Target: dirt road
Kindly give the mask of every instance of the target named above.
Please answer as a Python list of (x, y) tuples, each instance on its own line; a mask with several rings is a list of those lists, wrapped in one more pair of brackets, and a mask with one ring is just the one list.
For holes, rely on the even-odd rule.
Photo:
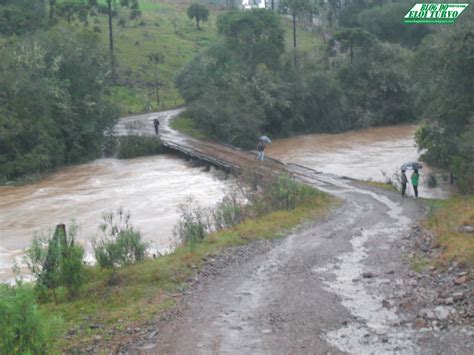
[[(424, 208), (419, 201), (401, 198), (397, 193), (373, 188), (346, 179), (314, 172), (295, 166), (289, 167), (311, 184), (342, 199), (344, 203), (323, 220), (309, 223), (283, 240), (272, 242), (261, 242), (237, 248), (211, 260), (185, 292), (177, 308), (148, 326), (149, 334), (123, 345), (119, 351), (127, 353), (192, 354), (337, 354), (341, 353), (362, 354), (468, 354), (474, 351), (474, 330), (472, 322), (462, 325), (451, 322), (450, 318), (456, 311), (456, 304), (429, 304), (427, 309), (419, 309), (420, 302), (405, 302), (421, 282), (421, 276), (411, 270), (407, 259), (412, 242), (413, 225), (424, 213)], [(421, 299), (431, 291), (423, 288), (417, 294)]]

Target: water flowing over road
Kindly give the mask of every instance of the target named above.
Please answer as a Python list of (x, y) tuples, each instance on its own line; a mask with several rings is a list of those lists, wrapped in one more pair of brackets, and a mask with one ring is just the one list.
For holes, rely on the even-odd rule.
[[(415, 314), (401, 311), (389, 302), (413, 287), (402, 241), (408, 237), (412, 226), (424, 213), (423, 203), (410, 198), (402, 198), (398, 193), (377, 189), (340, 176), (349, 174), (346, 169), (349, 162), (340, 160), (340, 170), (323, 173), (305, 166), (305, 160), (296, 160), (297, 150), (276, 142), (268, 151), (289, 164), (269, 159), (262, 164), (256, 160), (256, 154), (216, 143), (200, 141), (179, 135), (169, 127), (169, 120), (181, 111), (176, 110), (125, 118), (116, 126), (119, 134), (153, 134), (152, 118), (158, 117), (161, 123), (160, 137), (165, 144), (199, 158), (234, 170), (249, 169), (263, 173), (286, 172), (298, 179), (340, 198), (343, 204), (322, 220), (309, 222), (283, 240), (272, 242), (260, 242), (231, 251), (209, 262), (220, 266), (212, 272), (199, 274), (194, 284), (183, 295), (179, 306), (172, 317), (160, 319), (147, 327), (154, 329), (146, 339), (136, 339), (118, 347), (125, 353), (202, 354), (340, 354), (344, 353), (359, 354), (459, 354), (472, 353), (474, 329), (452, 326), (443, 330), (428, 328), (421, 330), (412, 327)], [(23, 223), (25, 230), (44, 223), (57, 224), (56, 212), (67, 207), (87, 215), (105, 205), (110, 208), (119, 196), (129, 195), (128, 202), (138, 201), (138, 212), (148, 216), (144, 225), (151, 226), (151, 233), (171, 224), (159, 219), (160, 208), (170, 210), (176, 196), (184, 195), (186, 188), (201, 192), (205, 201), (217, 199), (220, 195), (209, 196), (222, 188), (223, 184), (202, 173), (202, 169), (179, 165), (183, 175), (175, 171), (177, 162), (168, 157), (153, 157), (121, 162), (110, 160), (94, 162), (68, 182), (66, 176), (82, 166), (68, 168), (41, 183), (20, 188), (6, 187), (1, 189), (2, 247), (17, 248), (16, 240), (4, 238), (4, 228)], [(174, 190), (175, 195), (159, 204), (155, 198), (163, 190)], [(381, 163), (376, 154), (360, 160), (372, 160), (374, 165)], [(336, 151), (341, 157), (351, 152), (347, 146)], [(113, 192), (101, 197), (108, 186)], [(183, 170), (195, 172), (190, 182), (189, 174)], [(46, 212), (49, 205), (55, 212)], [(349, 160), (354, 163), (358, 153)], [(387, 145), (383, 145), (382, 151), (388, 151)], [(110, 177), (101, 181), (100, 175)], [(369, 168), (367, 163), (362, 170)]]
[[(187, 196), (194, 195), (199, 202), (210, 205), (219, 200), (228, 184), (177, 157), (168, 155), (127, 160), (103, 159), (87, 164), (64, 168), (37, 183), (25, 186), (0, 186), (0, 280), (12, 278), (11, 267), (13, 256), (21, 254), (31, 241), (34, 233), (41, 230), (46, 232), (58, 223), (67, 223), (74, 219), (81, 225), (81, 237), (90, 250), (90, 241), (96, 233), (101, 214), (121, 206), (131, 211), (133, 220), (153, 247), (162, 251), (168, 249), (176, 243), (172, 234), (172, 229), (178, 218), (177, 205), (183, 202)], [(335, 135), (310, 135), (278, 140), (267, 146), (267, 154), (287, 163), (294, 163), (317, 170), (338, 175), (382, 181), (388, 176), (392, 176), (398, 165), (405, 161), (416, 160), (417, 154), (413, 139), (414, 126), (398, 126), (372, 129)], [(160, 136), (171, 147), (183, 146), (195, 156), (208, 159), (217, 164), (238, 170), (241, 166), (266, 173), (273, 171), (281, 171), (292, 165), (293, 173), (304, 176), (308, 169), (289, 164), (286, 168), (277, 161), (268, 161), (263, 165), (256, 161), (255, 154), (210, 142), (204, 142), (183, 136), (169, 127), (169, 120), (183, 110), (163, 112), (122, 118), (116, 128), (117, 134), (154, 134), (152, 120), (157, 116), (161, 122)], [(443, 184), (443, 189), (431, 189), (421, 188), (421, 197), (439, 197), (445, 195), (447, 190)], [(422, 178), (427, 175), (425, 168), (422, 172)]]
[[(298, 353), (325, 354), (353, 353), (360, 354), (467, 353), (474, 348), (472, 327), (452, 327), (440, 334), (438, 329), (425, 329), (421, 331), (413, 327), (414, 313), (402, 313), (388, 302), (413, 288), (413, 284), (402, 241), (408, 238), (412, 226), (424, 213), (423, 205), (416, 200), (402, 197), (397, 193), (373, 188), (336, 175), (324, 173), (296, 164), (285, 164), (272, 160), (256, 165), (255, 154), (216, 144), (173, 136), (166, 128), (162, 136), (163, 141), (183, 151), (208, 159), (222, 160), (232, 168), (239, 169), (251, 168), (263, 172), (285, 171), (295, 178), (341, 198), (344, 204), (322, 221), (314, 221), (279, 242), (262, 242), (230, 252), (231, 258), (222, 262), (218, 270), (208, 273), (204, 271), (181, 300), (177, 313), (163, 321), (158, 319), (151, 337), (129, 343), (120, 350), (127, 352), (185, 354), (195, 353), (212, 354), (294, 354)], [(170, 116), (160, 116), (166, 127)]]

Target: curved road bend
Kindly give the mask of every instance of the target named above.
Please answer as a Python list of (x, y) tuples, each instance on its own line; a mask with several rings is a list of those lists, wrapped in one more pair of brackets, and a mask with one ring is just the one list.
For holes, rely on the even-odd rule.
[[(368, 187), (344, 178), (319, 173), (294, 165), (286, 165), (276, 162), (266, 162), (268, 169), (285, 169), (318, 188), (341, 198), (344, 202), (341, 207), (333, 211), (322, 221), (316, 221), (293, 233), (283, 240), (252, 245), (245, 248), (218, 272), (202, 278), (182, 299), (179, 311), (169, 320), (156, 321), (156, 331), (146, 344), (142, 341), (122, 349), (132, 353), (189, 354), (394, 354), (469, 354), (474, 348), (472, 328), (466, 330), (453, 327), (443, 331), (413, 329), (411, 322), (417, 316), (408, 312), (398, 312), (396, 307), (384, 307), (384, 300), (401, 295), (413, 286), (413, 279), (407, 277), (409, 270), (401, 241), (409, 235), (411, 225), (425, 213), (419, 202), (412, 199), (402, 199), (398, 194)], [(239, 166), (256, 164), (255, 155), (215, 143), (203, 142), (182, 136), (169, 128), (168, 122), (179, 110), (125, 118), (119, 122), (118, 131), (124, 133), (127, 127), (142, 133), (153, 133), (152, 116), (158, 116), (160, 120), (161, 137), (163, 141), (187, 146)]]

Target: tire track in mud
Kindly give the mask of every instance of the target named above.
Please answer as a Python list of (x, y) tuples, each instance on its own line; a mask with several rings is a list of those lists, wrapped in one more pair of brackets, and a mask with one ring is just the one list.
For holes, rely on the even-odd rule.
[[(374, 238), (382, 238), (388, 240), (393, 240), (401, 237), (404, 233), (408, 233), (410, 224), (415, 221), (403, 215), (402, 206), (383, 195), (339, 182), (335, 179), (331, 179), (332, 183), (343, 190), (330, 192), (333, 194), (348, 199), (345, 195), (349, 192), (365, 195), (387, 207), (385, 221), (374, 224), (368, 229), (363, 228), (352, 237), (351, 242), (352, 250), (339, 256), (336, 261), (326, 266), (314, 269), (315, 272), (323, 274), (331, 273), (335, 277), (329, 282), (325, 281), (325, 288), (341, 297), (341, 303), (354, 315), (355, 321), (345, 323), (343, 327), (328, 332), (325, 336), (326, 340), (339, 349), (345, 352), (360, 354), (407, 353), (417, 353), (419, 350), (413, 342), (410, 329), (394, 329), (394, 325), (399, 322), (399, 318), (394, 311), (383, 307), (384, 296), (368, 290), (362, 282), (353, 282), (364, 274), (364, 260), (370, 257), (368, 248), (366, 246)], [(384, 281), (377, 278), (379, 283)]]

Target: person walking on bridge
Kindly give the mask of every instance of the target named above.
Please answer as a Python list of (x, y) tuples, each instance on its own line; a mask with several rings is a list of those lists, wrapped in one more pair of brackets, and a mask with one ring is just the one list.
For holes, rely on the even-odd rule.
[(153, 121), (155, 132), (156, 135), (158, 135), (160, 122), (159, 121), (156, 117)]

